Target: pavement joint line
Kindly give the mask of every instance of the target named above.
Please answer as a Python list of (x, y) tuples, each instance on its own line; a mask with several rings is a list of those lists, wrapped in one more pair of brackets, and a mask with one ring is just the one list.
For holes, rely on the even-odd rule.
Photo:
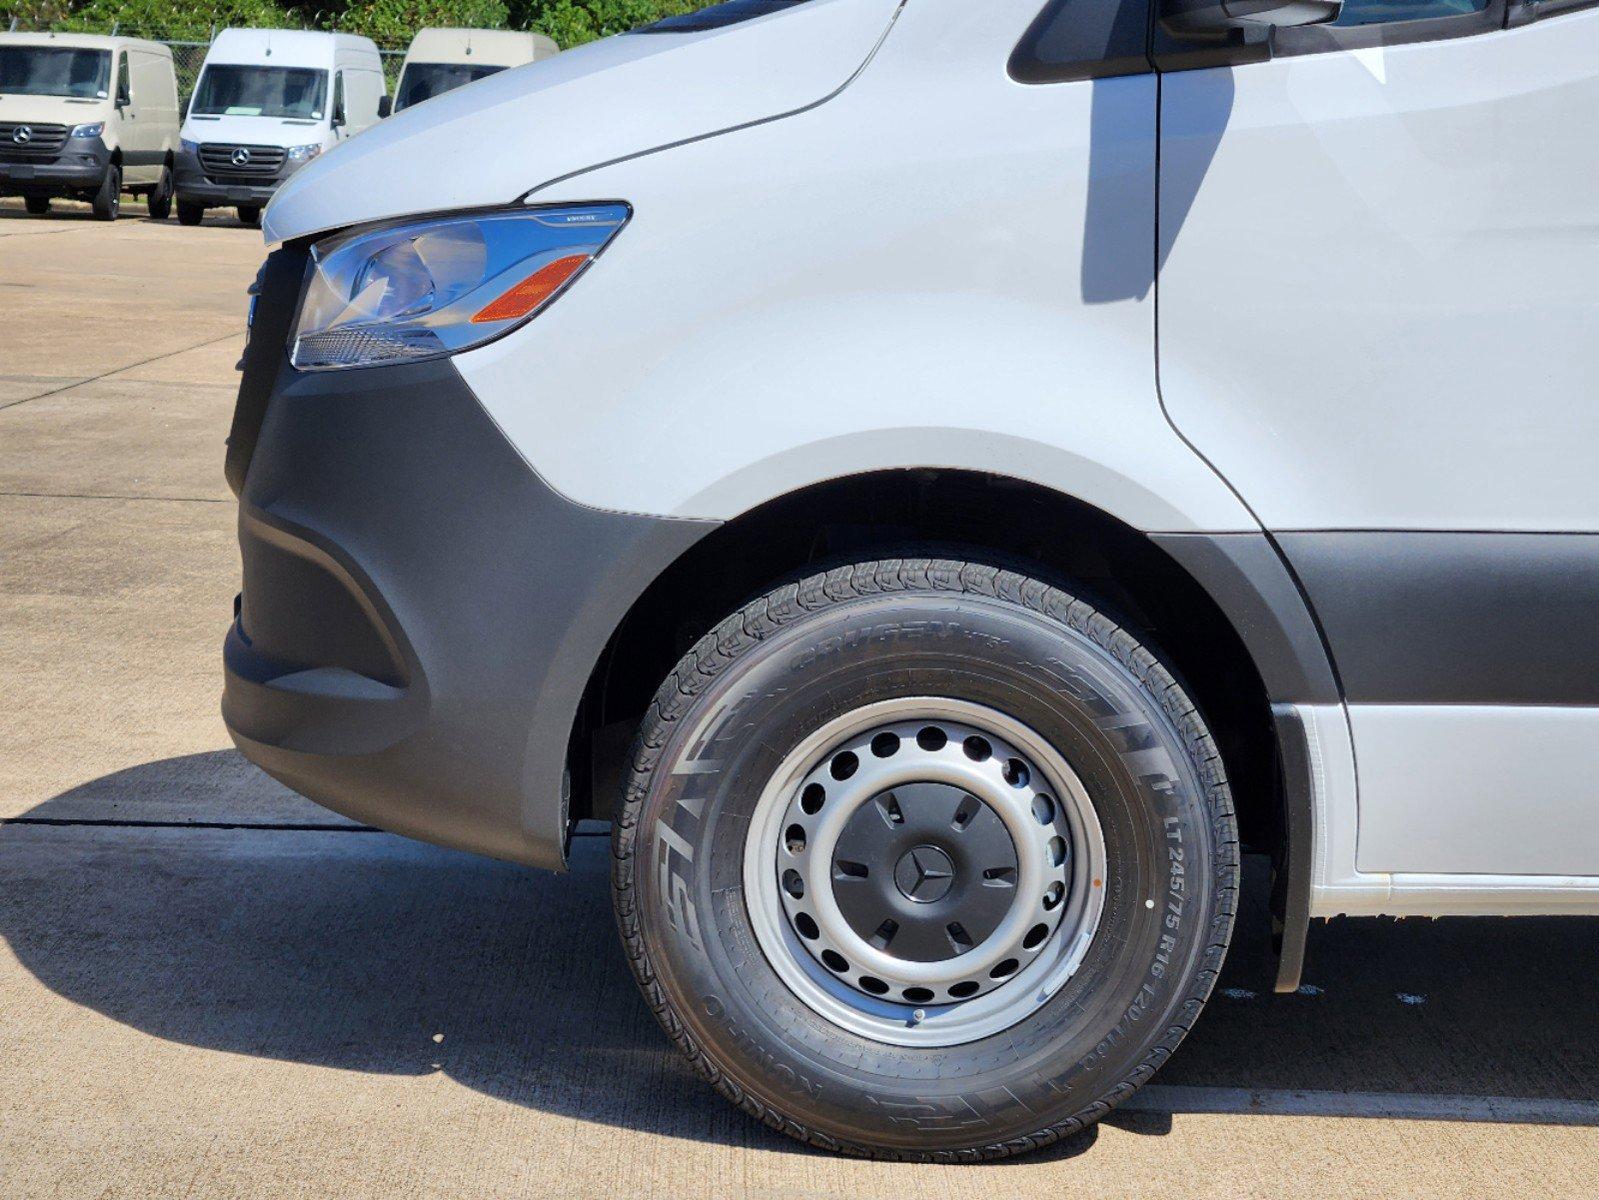
[(116, 367), (94, 376), (84, 378), (41, 393), (0, 404), (0, 412), (29, 402), (59, 394), (87, 384), (104, 380), (119, 374), (226, 341), (239, 336), (240, 331), (234, 330), (222, 335), (130, 364)]
[(1322, 1091), (1318, 1090), (1229, 1088), (1198, 1085), (1150, 1084), (1120, 1105), (1118, 1111), (1166, 1115), (1248, 1115), (1442, 1121), (1476, 1123), (1599, 1127), (1599, 1101), (1487, 1095)]
[(106, 818), (57, 818), (24, 816), (0, 818), (0, 825), (62, 827), (186, 829), (291, 832), (379, 833), (385, 832), (372, 826), (348, 824), (251, 822), (155, 820)]
[(217, 504), (230, 504), (235, 502), (233, 498), (176, 496), (147, 496), (118, 494), (37, 492), (0, 490), (0, 498), (38, 498), (88, 500), (162, 502)]
[[(61, 818), (22, 816), (0, 818), (0, 826), (14, 825), (19, 826), (155, 829), (188, 829), (287, 832), (386, 833), (382, 829), (366, 825), (352, 824), (222, 821), (197, 821), (118, 818)], [(573, 839), (585, 838), (609, 838), (609, 831), (579, 831), (572, 834)]]

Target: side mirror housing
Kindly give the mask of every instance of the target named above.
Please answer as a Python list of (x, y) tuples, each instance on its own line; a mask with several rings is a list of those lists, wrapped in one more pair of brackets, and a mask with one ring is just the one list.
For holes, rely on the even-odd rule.
[(378, 117), (383, 120), (393, 114), (393, 98), (385, 93), (380, 99), (378, 105)]
[(1341, 12), (1343, 0), (1162, 0), (1160, 22), (1166, 32), (1177, 37), (1200, 37), (1220, 35), (1229, 31), (1259, 29), (1271, 26), (1295, 26), (1335, 21)]
[(124, 85), (118, 88), (115, 100), (115, 109), (120, 110), (126, 108), (131, 104), (131, 97), (127, 87)]

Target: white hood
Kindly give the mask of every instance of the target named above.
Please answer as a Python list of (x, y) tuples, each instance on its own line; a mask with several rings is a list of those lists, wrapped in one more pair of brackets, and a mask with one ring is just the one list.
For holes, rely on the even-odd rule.
[(212, 118), (191, 115), (183, 124), (181, 135), (184, 139), (202, 143), (217, 142), (251, 145), (288, 146), (325, 143), (329, 130), (328, 122), (315, 120), (309, 121), (260, 116), (224, 115)]
[(501, 73), (406, 110), (333, 149), (285, 182), (266, 211), (263, 226), (269, 244), (338, 227), (427, 212), (508, 204), (541, 185), (599, 165), (794, 112), (824, 101), (848, 83), (880, 44), (904, 0), (810, 0), (774, 14), (707, 32), (630, 34), (603, 40), (534, 64)]

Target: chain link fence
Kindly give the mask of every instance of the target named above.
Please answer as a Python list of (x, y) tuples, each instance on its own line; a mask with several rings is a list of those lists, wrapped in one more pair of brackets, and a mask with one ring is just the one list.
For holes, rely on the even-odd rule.
[[(207, 51), (218, 30), (214, 26), (206, 40), (165, 36), (168, 31), (139, 29), (113, 24), (109, 27), (95, 28), (79, 22), (53, 25), (26, 24), (14, 17), (9, 23), (9, 32), (47, 32), (98, 33), (136, 37), (159, 42), (171, 48), (180, 98), (185, 103), (193, 92)], [(406, 50), (405, 46), (380, 46), (379, 50), (389, 93), (393, 95)]]

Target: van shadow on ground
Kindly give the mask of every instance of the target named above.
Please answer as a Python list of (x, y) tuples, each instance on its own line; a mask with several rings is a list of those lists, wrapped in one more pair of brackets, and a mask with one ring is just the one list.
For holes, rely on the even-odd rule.
[[(217, 811), (217, 780), (239, 779), (232, 751), (148, 763), (75, 788), (0, 829), (0, 931), (24, 966), (55, 993), (152, 1035), (188, 1045), (360, 1071), (413, 1075), (442, 1071), (466, 1086), (540, 1110), (688, 1139), (805, 1152), (725, 1105), (691, 1076), (640, 1001), (615, 940), (608, 902), (604, 837), (579, 839), (570, 877), (555, 877), (374, 833), (349, 830), (187, 828), (25, 823), (92, 819), (98, 805), (116, 821), (138, 820), (141, 796), (170, 821), (178, 804), (197, 822)], [(1343, 921), (1314, 930), (1308, 979), (1316, 993), (1272, 998), (1263, 955), (1263, 914), (1252, 900), (1218, 995), (1160, 1082), (1192, 1086), (1592, 1100), (1599, 1072), (1599, 1019), (1589, 991), (1599, 959), (1599, 922), (1584, 920)], [(1124, 1128), (1160, 1134), (1171, 1118), (1131, 1112), (1112, 1119)], [(1070, 1156), (1092, 1145), (1091, 1132), (1056, 1151)]]

